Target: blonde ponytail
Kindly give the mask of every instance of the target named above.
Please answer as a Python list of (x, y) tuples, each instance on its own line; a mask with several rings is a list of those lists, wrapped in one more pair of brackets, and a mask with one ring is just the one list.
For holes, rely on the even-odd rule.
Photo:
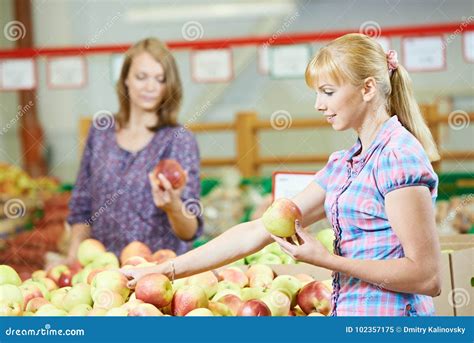
[(431, 162), (441, 159), (439, 153), (431, 133), (422, 115), (413, 93), (412, 81), (407, 71), (401, 66), (399, 65), (392, 73), (390, 78), (391, 90), (388, 101), (389, 115), (397, 115), (402, 125), (415, 136), (422, 145)]

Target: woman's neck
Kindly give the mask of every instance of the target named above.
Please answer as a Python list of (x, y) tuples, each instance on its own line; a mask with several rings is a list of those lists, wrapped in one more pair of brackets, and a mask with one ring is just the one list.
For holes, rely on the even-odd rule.
[(128, 129), (134, 131), (139, 131), (157, 125), (157, 116), (156, 112), (144, 111), (143, 109), (133, 108), (133, 106), (130, 110), (130, 115), (129, 120), (127, 126)]
[(390, 117), (386, 111), (382, 106), (374, 115), (370, 113), (366, 115), (362, 124), (356, 131), (361, 141), (362, 149), (360, 153), (361, 154), (365, 153), (369, 148), (383, 125)]

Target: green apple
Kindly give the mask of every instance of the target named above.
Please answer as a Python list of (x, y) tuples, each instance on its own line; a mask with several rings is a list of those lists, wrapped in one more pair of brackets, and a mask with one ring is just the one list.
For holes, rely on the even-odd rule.
[(63, 307), (66, 311), (70, 311), (77, 305), (81, 304), (85, 304), (92, 305), (91, 286), (85, 283), (81, 283), (72, 287), (67, 293), (64, 297), (63, 302)]
[(35, 316), (67, 316), (67, 312), (54, 306), (55, 305), (43, 305), (35, 314)]
[(295, 264), (296, 262), (292, 257), (284, 253), (279, 256), (282, 262), (282, 264)]
[(262, 255), (262, 250), (259, 251), (253, 254), (249, 255), (246, 257), (245, 258), (245, 263), (249, 265), (253, 265), (253, 264), (257, 263), (258, 258)]
[(262, 288), (252, 287), (246, 287), (241, 290), (241, 297), (243, 301), (246, 301), (254, 299), (260, 299), (265, 296), (265, 293)]
[(179, 289), (187, 285), (188, 278), (179, 278), (181, 279), (177, 279), (172, 282), (173, 290), (175, 292)]
[(210, 301), (208, 305), (209, 311), (210, 309), (214, 316), (233, 316), (232, 312), (228, 306), (222, 303), (218, 302)]
[(295, 234), (295, 221), (298, 220), (302, 223), (302, 215), (300, 210), (297, 205), (293, 203), (290, 199), (285, 198), (281, 198), (274, 201), (272, 205), (266, 210), (262, 217), (262, 221), (267, 231), (274, 235), (281, 237), (290, 237)]
[(65, 309), (63, 308), (64, 302), (63, 303), (65, 295), (73, 288), (68, 286), (69, 287), (65, 287), (55, 290), (51, 291), (50, 301), (53, 306), (59, 309)]
[(104, 246), (100, 241), (93, 239), (86, 239), (79, 244), (77, 255), (78, 259), (82, 266), (85, 266), (92, 262), (102, 253), (106, 252), (106, 248)]
[(20, 288), (14, 285), (10, 284), (2, 284), (4, 285), (0, 285), (0, 302), (6, 303), (7, 305), (11, 305), (16, 303), (20, 305), (22, 310), (24, 307), (24, 298)]
[(119, 261), (116, 255), (111, 252), (104, 252), (97, 256), (94, 260), (90, 265), (92, 269), (101, 268), (108, 268), (112, 269), (115, 268), (119, 268)]
[(237, 293), (240, 293), (241, 288), (240, 287), (240, 286), (233, 282), (227, 281), (220, 281), (217, 286), (217, 288), (216, 293), (221, 291), (229, 289), (229, 290), (233, 290)]
[(296, 296), (301, 288), (302, 288), (302, 284), (300, 280), (293, 276), (289, 275), (279, 275), (273, 280), (272, 285), (270, 291), (278, 290), (286, 294), (293, 304), (296, 304)]
[(264, 296), (261, 300), (267, 305), (271, 312), (273, 316), (287, 316), (289, 312), (291, 305), (291, 301), (288, 296), (284, 293), (278, 290), (273, 290)]
[(282, 264), (282, 261), (280, 257), (272, 253), (264, 253), (258, 258), (257, 263), (260, 264)]
[(332, 228), (328, 228), (320, 231), (316, 234), (316, 238), (322, 243), (329, 252), (333, 253), (333, 243), (335, 239), (335, 237), (334, 232)]
[(206, 308), (197, 308), (187, 313), (185, 316), (214, 316), (213, 312), (210, 310)]
[(274, 254), (278, 256), (282, 253), (282, 251), (278, 243), (274, 242), (264, 247), (261, 251), (263, 253), (270, 253)]
[(89, 316), (105, 316), (107, 314), (108, 310), (107, 309), (96, 307), (98, 308), (94, 308), (86, 315)]
[(23, 312), (22, 309), (21, 304), (17, 302), (10, 302), (0, 301), (0, 316), (21, 316)]
[(118, 308), (111, 308), (110, 311), (109, 309), (105, 315), (106, 316), (128, 316), (128, 310), (125, 310), (127, 309), (120, 307), (116, 307)]
[(0, 265), (0, 285), (9, 284), (16, 286), (18, 286), (22, 283), (21, 279), (16, 271), (11, 267), (7, 265)]
[(78, 304), (75, 306), (70, 310), (68, 315), (71, 316), (87, 316), (88, 314), (92, 309), (92, 307), (88, 304)]
[(93, 298), (94, 304), (94, 308), (100, 307), (108, 310), (114, 308), (119, 307), (124, 304), (124, 300), (122, 296), (118, 293), (111, 291), (107, 289), (98, 289), (94, 294)]
[(92, 282), (92, 296), (94, 297), (95, 292), (100, 289), (107, 289), (113, 292), (120, 294), (125, 301), (130, 294), (130, 290), (127, 286), (128, 280), (121, 272), (114, 270), (107, 270), (99, 273), (95, 276)]

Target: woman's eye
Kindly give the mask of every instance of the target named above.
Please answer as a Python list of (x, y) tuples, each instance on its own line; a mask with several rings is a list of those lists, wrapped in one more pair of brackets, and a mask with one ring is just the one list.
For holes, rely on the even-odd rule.
[(165, 78), (157, 78), (156, 80), (160, 83), (162, 84), (166, 82)]
[(329, 96), (330, 96), (335, 92), (328, 91), (326, 91), (323, 93)]
[(146, 78), (144, 74), (137, 74), (136, 77), (138, 80), (144, 80)]

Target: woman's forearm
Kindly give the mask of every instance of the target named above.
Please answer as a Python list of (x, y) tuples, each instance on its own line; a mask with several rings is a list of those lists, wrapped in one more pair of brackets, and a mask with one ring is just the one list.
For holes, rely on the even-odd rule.
[(435, 296), (439, 295), (440, 291), (440, 280), (439, 271), (427, 264), (418, 263), (406, 257), (388, 260), (365, 260), (351, 259), (336, 255), (331, 255), (324, 267), (357, 278), (385, 289), (397, 292), (420, 294)]
[(193, 238), (197, 231), (198, 227), (198, 221), (196, 217), (192, 215), (185, 215), (185, 208), (181, 205), (176, 208), (171, 209), (166, 212), (171, 226), (173, 230), (177, 237), (184, 240), (189, 240)]
[(153, 271), (166, 274), (168, 277), (172, 277), (174, 266), (174, 274), (175, 278), (180, 278), (188, 276), (208, 270), (217, 268), (237, 260), (257, 251), (272, 242), (272, 240), (268, 232), (264, 229), (260, 219), (254, 221), (237, 225), (226, 231), (206, 244), (191, 251), (172, 260), (172, 263), (166, 262), (156, 267), (150, 267), (157, 269)]
[(77, 251), (79, 246), (82, 241), (90, 237), (90, 227), (84, 224), (75, 224), (73, 225), (72, 225), (70, 245), (70, 246), (67, 259), (72, 261), (76, 259), (77, 255)]

